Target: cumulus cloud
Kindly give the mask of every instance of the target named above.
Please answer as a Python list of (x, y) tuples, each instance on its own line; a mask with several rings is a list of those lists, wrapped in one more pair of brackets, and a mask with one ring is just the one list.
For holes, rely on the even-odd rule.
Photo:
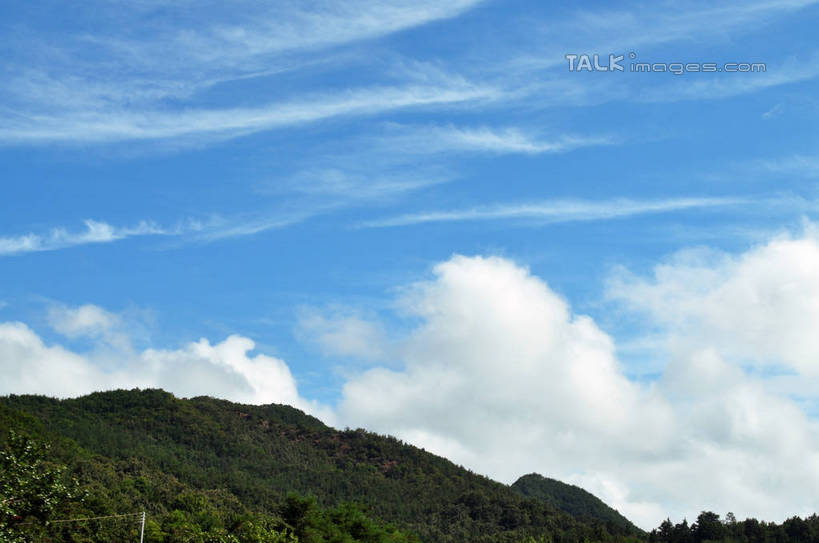
[[(299, 395), (296, 380), (283, 360), (263, 354), (250, 354), (255, 348), (254, 341), (235, 334), (216, 344), (204, 338), (177, 349), (149, 349), (133, 353), (128, 348), (116, 349), (117, 345), (99, 352), (79, 353), (60, 345), (47, 345), (39, 335), (25, 324), (18, 322), (0, 323), (0, 394), (21, 393), (43, 394), (58, 397), (72, 397), (99, 390), (159, 387), (184, 397), (208, 395), (243, 403), (263, 404), (272, 403), (290, 404), (330, 421), (330, 412), (318, 404), (305, 400)], [(63, 308), (56, 312), (53, 322), (68, 335), (102, 334), (117, 316), (95, 306), (84, 306), (77, 308)]]
[(407, 311), (424, 322), (403, 344), (404, 369), (397, 371), (375, 368), (346, 383), (338, 415), (341, 420), (392, 433), (509, 483), (524, 473), (534, 471), (564, 477), (612, 468), (623, 458), (645, 458), (664, 455), (674, 426), (670, 406), (651, 389), (631, 382), (625, 377), (614, 355), (614, 343), (589, 317), (573, 315), (567, 303), (538, 278), (511, 262), (500, 258), (458, 257), (435, 267), (435, 280), (415, 285), (401, 303)]
[(819, 337), (815, 332), (815, 324), (819, 319), (819, 231), (809, 225), (802, 237), (782, 236), (739, 255), (704, 250), (684, 251), (654, 268), (653, 277), (643, 278), (621, 271), (613, 277), (608, 286), (609, 296), (644, 316), (653, 323), (664, 328), (682, 349), (690, 345), (711, 345), (724, 355), (747, 365), (780, 368), (813, 377), (819, 376)]
[(324, 355), (336, 355), (366, 359), (383, 359), (388, 349), (388, 341), (381, 326), (354, 313), (334, 312), (322, 312), (315, 308), (304, 308), (300, 312), (296, 331), (299, 336), (307, 342), (317, 345)]
[(100, 389), (108, 388), (108, 383), (103, 374), (81, 356), (58, 345), (47, 347), (40, 337), (24, 324), (19, 322), (5, 322), (0, 325), (0, 367), (3, 375), (0, 381), (0, 394), (18, 393), (37, 393), (60, 397), (72, 397)]
[[(726, 346), (738, 346), (749, 333), (730, 341), (725, 339), (752, 322), (758, 331), (786, 315), (798, 316), (812, 298), (809, 284), (796, 287), (803, 295), (800, 304), (788, 310), (749, 288), (758, 280), (781, 293), (792, 281), (819, 282), (819, 274), (812, 274), (814, 241), (782, 239), (734, 258), (724, 256), (712, 266), (683, 277), (668, 269), (679, 281), (668, 283), (632, 278), (630, 292), (620, 280), (620, 298), (663, 313), (657, 320), (667, 324), (666, 343), (680, 346), (668, 352), (664, 375), (652, 383), (639, 383), (626, 378), (612, 338), (586, 316), (573, 314), (567, 302), (525, 269), (506, 259), (457, 256), (435, 267), (433, 279), (413, 285), (402, 300), (403, 309), (421, 324), (401, 343), (402, 369), (371, 368), (346, 382), (337, 415), (340, 422), (391, 433), (508, 483), (524, 473), (535, 471), (584, 486), (648, 529), (667, 516), (693, 518), (702, 508), (779, 520), (794, 514), (806, 514), (819, 506), (813, 490), (819, 482), (819, 433), (816, 423), (794, 401), (739, 364)], [(755, 338), (768, 354), (796, 360), (796, 347), (786, 345), (792, 333), (784, 323), (767, 331), (767, 338)], [(683, 342), (669, 331), (678, 327), (707, 330), (721, 342)], [(802, 342), (799, 353), (806, 354), (814, 344)], [(805, 333), (812, 317), (802, 312)]]
[(118, 316), (99, 307), (91, 304), (87, 304), (77, 307), (72, 307), (57, 305), (50, 307), (48, 313), (49, 323), (58, 333), (71, 338), (89, 335), (94, 336), (100, 335), (118, 324), (120, 320)]
[[(794, 514), (806, 515), (819, 508), (815, 490), (819, 483), (819, 425), (801, 400), (816, 399), (818, 344), (811, 329), (819, 316), (819, 236), (810, 224), (800, 236), (781, 236), (738, 255), (702, 250), (681, 252), (660, 265), (646, 278), (621, 270), (609, 281), (608, 292), (619, 308), (634, 311), (657, 338), (654, 355), (662, 361), (663, 373), (653, 381), (635, 381), (626, 376), (627, 359), (618, 358), (614, 339), (587, 316), (575, 314), (567, 301), (525, 268), (505, 258), (456, 256), (435, 266), (432, 277), (402, 289), (398, 306), (412, 328), (401, 336), (351, 310), (305, 311), (300, 318), (300, 333), (327, 354), (369, 359), (371, 365), (348, 378), (335, 411), (304, 399), (285, 361), (262, 354), (252, 354), (254, 342), (235, 335), (215, 344), (205, 339), (177, 348), (125, 352), (121, 361), (111, 365), (109, 352), (78, 353), (60, 345), (49, 345), (24, 323), (0, 323), (0, 393), (34, 392), (66, 397), (114, 387), (160, 386), (183, 396), (206, 394), (242, 402), (290, 404), (316, 414), (332, 424), (358, 426), (395, 435), (507, 483), (532, 470), (586, 487), (646, 529), (654, 527), (667, 516), (692, 519), (703, 509), (780, 521)], [(120, 316), (92, 306), (55, 309), (50, 322), (66, 335), (104, 338)], [(779, 378), (784, 371), (793, 381)]]

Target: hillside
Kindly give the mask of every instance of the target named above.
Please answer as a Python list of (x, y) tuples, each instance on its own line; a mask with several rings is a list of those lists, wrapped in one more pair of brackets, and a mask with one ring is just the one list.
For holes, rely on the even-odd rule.
[(623, 539), (638, 532), (628, 523), (574, 517), (559, 510), (563, 501), (551, 503), (542, 496), (526, 497), (516, 490), (473, 473), (446, 460), (393, 438), (358, 430), (337, 431), (291, 407), (278, 405), (258, 406), (241, 405), (205, 397), (184, 400), (160, 390), (102, 392), (67, 401), (35, 396), (0, 397), (0, 432), (4, 435), (12, 428), (52, 445), (52, 458), (69, 466), (72, 474), (91, 490), (98, 506), (88, 505), (89, 511), (105, 513), (146, 509), (151, 518), (166, 520), (180, 511), (201, 509), (266, 514), (282, 511), (288, 493), (315, 496), (319, 507), (329, 508), (353, 501), (380, 523), (389, 523), (428, 542), (521, 541), (530, 536), (545, 537), (556, 542)]
[(511, 487), (524, 496), (538, 499), (548, 503), (558, 509), (580, 518), (596, 519), (603, 520), (626, 531), (633, 531), (638, 530), (629, 520), (595, 496), (582, 488), (533, 473), (519, 478)]

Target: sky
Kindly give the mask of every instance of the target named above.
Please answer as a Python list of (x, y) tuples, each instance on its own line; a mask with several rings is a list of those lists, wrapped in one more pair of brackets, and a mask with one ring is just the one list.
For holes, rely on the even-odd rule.
[(207, 395), (243, 402), (293, 404), (338, 428), (359, 427), (398, 437), (507, 484), (532, 471), (585, 487), (645, 529), (708, 510), (775, 521), (819, 510), (819, 230), (819, 2), (808, 0), (697, 2), (530, 2), (518, 0), (229, 2), (166, 0), (60, 2), (35, 0), (0, 7), (0, 394), (37, 393), (66, 398), (112, 388), (161, 387), (183, 397)]

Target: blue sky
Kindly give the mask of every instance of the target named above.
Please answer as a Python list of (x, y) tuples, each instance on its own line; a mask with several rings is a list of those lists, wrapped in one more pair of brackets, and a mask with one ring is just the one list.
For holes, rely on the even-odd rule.
[[(682, 454), (675, 469), (692, 468), (697, 457), (716, 472), (759, 451), (728, 440), (736, 431), (722, 427), (704, 437), (692, 429), (688, 408), (714, 402), (670, 386), (674, 360), (705, 379), (724, 363), (742, 382), (804, 421), (794, 445), (770, 462), (817, 452), (815, 396), (803, 383), (814, 383), (812, 343), (764, 320), (745, 323), (747, 312), (790, 316), (807, 326), (816, 307), (810, 303), (819, 163), (819, 43), (816, 38), (819, 5), (812, 1), (585, 3), (462, 0), (451, 2), (189, 2), (96, 0), (74, 5), (44, 1), (0, 5), (0, 162), (4, 197), (0, 201), (0, 322), (5, 324), (4, 392), (72, 395), (107, 386), (128, 386), (146, 365), (154, 377), (133, 386), (162, 386), (181, 394), (210, 394), (239, 400), (293, 402), (340, 426), (359, 424), (410, 439), (497, 478), (514, 480), (509, 457), (428, 421), (448, 417), (461, 428), (482, 424), (448, 404), (420, 419), (390, 418), (354, 395), (367, 382), (410, 411), (423, 397), (396, 396), (398, 384), (376, 380), (384, 372), (408, 382), (425, 367), (429, 376), (463, 354), (465, 373), (495, 370), (480, 354), (443, 348), (447, 341), (471, 341), (464, 330), (439, 331), (435, 314), (462, 315), (443, 301), (472, 284), (475, 297), (504, 304), (504, 290), (540, 284), (544, 312), (567, 310), (562, 327), (592, 322), (613, 361), (586, 376), (610, 375), (620, 392), (645, 408), (658, 394), (677, 425), (726, 458), (709, 464), (698, 450)], [(584, 484), (644, 524), (710, 507), (775, 518), (818, 507), (812, 492), (785, 491), (786, 481), (819, 478), (819, 463), (779, 477), (784, 495), (755, 486), (740, 468), (721, 484), (663, 495), (636, 466), (627, 478), (597, 456), (578, 463), (532, 456), (516, 459), (521, 467)], [(765, 63), (763, 73), (629, 73), (629, 62), (659, 63)], [(760, 301), (719, 317), (767, 340), (751, 352), (727, 341), (738, 329), (714, 325), (713, 301), (736, 286), (738, 299)], [(625, 72), (570, 71), (566, 54), (624, 55)], [(791, 279), (797, 293), (765, 306), (766, 282), (795, 270), (808, 271)], [(287, 387), (261, 390), (252, 369), (270, 363)], [(493, 413), (526, 411), (511, 395), (506, 403), (482, 406)], [(586, 448), (614, 438), (591, 425)], [(498, 299), (460, 272), (489, 277)], [(706, 346), (721, 360), (704, 363), (691, 345)], [(533, 347), (492, 364), (512, 364), (538, 350)], [(65, 375), (58, 383), (43, 384), (36, 371)], [(545, 361), (532, 377), (558, 379)], [(579, 423), (555, 418), (557, 432)], [(463, 381), (464, 390), (481, 391), (481, 383)], [(738, 399), (720, 413), (736, 413)]]

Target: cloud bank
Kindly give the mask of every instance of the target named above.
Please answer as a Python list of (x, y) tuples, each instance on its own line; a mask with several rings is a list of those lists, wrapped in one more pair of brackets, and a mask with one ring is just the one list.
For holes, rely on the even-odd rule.
[(804, 402), (815, 398), (818, 346), (811, 331), (819, 310), (818, 238), (809, 231), (803, 237), (777, 239), (737, 256), (714, 254), (693, 266), (685, 253), (658, 267), (654, 278), (641, 278), (620, 272), (608, 288), (625, 310), (641, 311), (646, 329), (662, 328), (663, 347), (653, 354), (663, 360), (663, 374), (651, 382), (636, 382), (625, 377), (626, 360), (617, 359), (614, 340), (589, 317), (573, 314), (567, 302), (525, 269), (505, 259), (457, 256), (435, 268), (433, 279), (413, 286), (401, 307), (421, 323), (392, 354), (404, 362), (402, 369), (373, 368), (346, 382), (337, 415), (340, 420), (396, 435), (508, 483), (533, 470), (584, 486), (646, 528), (655, 527), (665, 516), (694, 518), (703, 508), (780, 521), (794, 514), (809, 514), (819, 506), (812, 489), (819, 483), (819, 426)]
[[(59, 344), (49, 345), (26, 324), (19, 322), (0, 322), (0, 394), (21, 393), (42, 394), (55, 397), (73, 397), (100, 390), (160, 387), (183, 397), (207, 395), (242, 403), (264, 404), (273, 403), (289, 404), (326, 419), (330, 416), (319, 404), (305, 400), (299, 395), (296, 382), (285, 361), (263, 354), (249, 354), (255, 347), (253, 340), (237, 335), (231, 335), (221, 342), (213, 343), (204, 338), (187, 344), (178, 349), (149, 349), (134, 353), (127, 343), (104, 344), (105, 348), (86, 353), (75, 352)], [(114, 316), (98, 307), (87, 305), (74, 309), (59, 309), (53, 320), (56, 329), (69, 337), (100, 334), (107, 330)]]
[(810, 224), (799, 236), (780, 236), (738, 255), (701, 250), (677, 253), (644, 277), (618, 269), (606, 284), (608, 298), (658, 336), (653, 355), (661, 361), (662, 375), (647, 382), (627, 377), (628, 359), (618, 356), (615, 340), (590, 317), (574, 313), (569, 303), (529, 270), (506, 258), (456, 256), (435, 266), (431, 277), (402, 289), (396, 314), (410, 323), (409, 332), (391, 333), (389, 323), (369, 321), (362, 312), (335, 307), (329, 313), (307, 309), (300, 316), (300, 335), (327, 357), (359, 358), (366, 366), (349, 375), (334, 410), (302, 397), (286, 361), (253, 351), (254, 341), (236, 334), (216, 343), (204, 338), (175, 349), (135, 349), (120, 337), (124, 317), (95, 306), (51, 308), (48, 321), (67, 341), (88, 337), (105, 347), (84, 352), (47, 342), (23, 322), (0, 323), (0, 393), (39, 393), (63, 397), (118, 387), (163, 387), (183, 397), (204, 394), (250, 403), (290, 403), (332, 423), (389, 433), (507, 483), (532, 470), (586, 487), (646, 529), (654, 527), (667, 516), (692, 519), (703, 509), (780, 521), (793, 514), (807, 515), (819, 508), (814, 488), (819, 487), (819, 426), (816, 419), (819, 347), (812, 329), (819, 318), (819, 233)]

